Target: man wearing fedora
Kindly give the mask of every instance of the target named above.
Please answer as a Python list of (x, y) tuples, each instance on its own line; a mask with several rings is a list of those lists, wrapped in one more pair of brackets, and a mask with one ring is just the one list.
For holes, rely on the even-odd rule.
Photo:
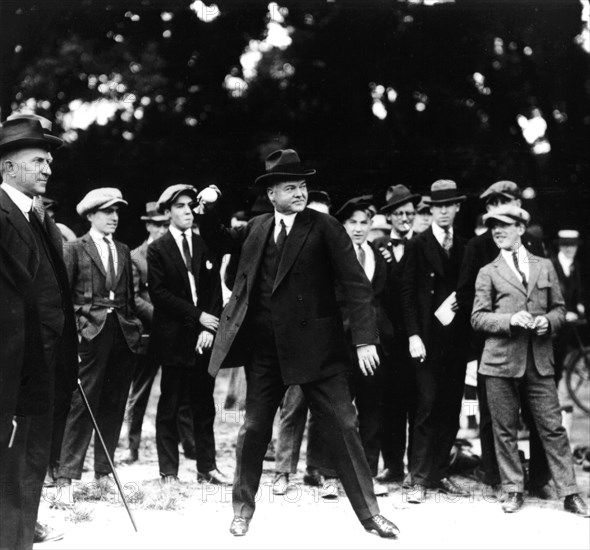
[[(479, 270), (497, 257), (498, 250), (490, 231), (485, 232), (470, 239), (466, 245), (457, 287), (457, 302), (459, 306), (459, 315), (461, 319), (469, 319), (475, 294), (475, 283)], [(494, 448), (494, 439), (492, 429), (492, 421), (487, 402), (487, 394), (485, 390), (486, 378), (478, 374), (477, 391), (479, 410), (479, 429), (481, 446), (482, 470), (476, 472), (487, 486), (494, 487), (500, 483), (498, 465)], [(551, 496), (547, 488), (547, 483), (550, 479), (550, 474), (541, 443), (534, 423), (530, 415), (526, 401), (523, 401), (522, 414), (530, 430), (530, 455), (528, 488), (530, 493), (543, 499)], [(517, 184), (508, 180), (500, 180), (489, 186), (480, 196), (480, 200), (484, 202), (487, 214), (504, 205), (521, 206), (521, 191)], [(480, 334), (473, 333), (469, 323), (465, 323), (466, 337), (469, 341), (468, 359), (480, 361), (483, 350), (484, 340)], [(527, 232), (521, 236), (521, 242), (528, 251), (540, 257), (545, 257), (542, 241)]]
[[(409, 343), (409, 352), (414, 361), (417, 384), (417, 404), (410, 463), (413, 488), (407, 495), (407, 501), (415, 503), (424, 502), (427, 489), (437, 489), (444, 493), (459, 496), (467, 496), (467, 492), (449, 477), (450, 454), (459, 426), (459, 418), (464, 387), (465, 365), (463, 354), (464, 331), (460, 319), (451, 315), (456, 309), (456, 303), (453, 299), (463, 255), (464, 243), (455, 233), (453, 224), (462, 202), (467, 198), (459, 192), (455, 181), (442, 179), (432, 183), (429, 202), (433, 218), (432, 226), (407, 243), (407, 256), (401, 280), (401, 300)], [(448, 319), (443, 322), (436, 316), (442, 305)]]
[[(78, 327), (79, 343), (79, 378), (104, 440), (109, 456), (113, 460), (123, 420), (126, 402), (140, 344), (142, 327), (136, 313), (133, 291), (132, 265), (129, 248), (112, 237), (118, 225), (120, 207), (127, 205), (119, 189), (104, 187), (89, 191), (76, 207), (77, 213), (88, 220), (91, 226), (89, 232), (73, 242), (65, 243), (64, 251)], [(93, 426), (80, 393), (75, 391), (65, 428), (58, 475), (58, 486), (70, 485), (72, 479), (80, 479), (86, 453), (92, 437)], [(103, 486), (109, 478), (110, 466), (97, 434), (94, 440), (94, 463), (95, 479)]]
[(77, 363), (77, 347), (75, 323), (66, 270), (63, 259), (61, 236), (53, 221), (45, 215), (41, 198), (45, 193), (55, 149), (62, 145), (62, 140), (51, 135), (42, 125), (39, 116), (15, 117), (0, 126), (0, 172), (3, 182), (0, 186), (0, 234), (2, 242), (2, 276), (0, 280), (0, 295), (2, 299), (0, 341), (0, 490), (0, 548), (19, 549), (32, 548), (35, 526), (44, 477), (48, 467), (54, 422), (54, 411), (68, 410), (71, 392), (76, 385)]
[(517, 435), (520, 403), (526, 400), (538, 430), (551, 474), (559, 497), (564, 499), (564, 510), (585, 517), (590, 516), (587, 506), (579, 495), (568, 437), (562, 424), (559, 403), (554, 382), (554, 366), (551, 334), (559, 330), (565, 319), (565, 307), (557, 275), (550, 261), (531, 254), (520, 242), (530, 217), (527, 212), (515, 205), (504, 205), (485, 215), (484, 219), (500, 252), (496, 259), (481, 269), (476, 280), (476, 291), (471, 320), (474, 329), (486, 337), (479, 370), (486, 379), (486, 391), (492, 419), (495, 447), (503, 489), (507, 496), (501, 507), (505, 513), (515, 513), (523, 506), (524, 470), (519, 457)]
[(220, 368), (245, 363), (248, 382), (245, 419), (238, 437), (233, 495), (234, 518), (229, 529), (234, 536), (246, 535), (255, 509), (256, 494), (260, 481), (263, 459), (272, 434), (273, 419), (288, 385), (300, 384), (310, 409), (320, 422), (320, 430), (348, 497), (364, 528), (383, 537), (396, 538), (399, 532), (396, 526), (380, 514), (373, 488), (371, 475), (357, 429), (357, 418), (348, 387), (347, 373), (350, 368), (342, 318), (335, 291), (339, 284), (344, 289), (351, 322), (352, 341), (355, 346), (359, 365), (364, 374), (371, 375), (378, 366), (378, 332), (370, 284), (357, 259), (350, 239), (343, 228), (334, 218), (306, 208), (307, 196), (306, 180), (316, 170), (305, 170), (294, 149), (273, 151), (266, 159), (266, 173), (255, 180), (257, 186), (265, 187), (275, 212), (254, 217), (245, 228), (231, 230), (222, 227), (208, 202), (200, 195), (200, 210), (205, 209), (200, 226), (202, 235), (212, 246), (224, 251), (242, 251), (231, 300), (222, 313), (219, 332), (223, 336), (215, 341), (209, 367), (211, 374), (216, 375)]
[(191, 207), (197, 196), (197, 190), (192, 185), (176, 184), (165, 189), (157, 203), (158, 212), (170, 218), (169, 232), (148, 246), (148, 289), (154, 308), (151, 338), (157, 362), (162, 365), (161, 392), (156, 418), (156, 441), (161, 482), (165, 484), (178, 482), (179, 455), (178, 450), (179, 439), (178, 422), (179, 410), (187, 393), (193, 416), (195, 451), (198, 481), (216, 484), (228, 483), (226, 477), (217, 469), (213, 426), (215, 417), (215, 405), (213, 399), (215, 380), (207, 371), (207, 361), (217, 328), (221, 305), (221, 287), (218, 262), (209, 252), (202, 238), (192, 231), (194, 217)]
[(399, 184), (391, 186), (386, 194), (388, 198), (387, 203), (380, 209), (380, 213), (385, 215), (391, 227), (390, 235), (375, 242), (386, 260), (388, 269), (386, 290), (382, 297), (382, 307), (390, 322), (392, 328), (389, 335), (381, 333), (380, 337), (383, 350), (383, 391), (381, 445), (384, 469), (377, 478), (381, 483), (403, 482), (405, 474), (404, 467), (404, 458), (407, 450), (409, 460), (412, 455), (412, 443), (416, 401), (416, 388), (415, 369), (409, 354), (407, 335), (403, 316), (400, 291), (401, 279), (406, 259), (407, 242), (414, 236), (413, 224), (416, 214), (416, 206), (420, 201), (420, 195), (411, 192), (406, 186)]
[[(168, 217), (157, 212), (157, 202), (153, 201), (146, 204), (146, 213), (140, 218), (145, 224), (148, 237), (140, 246), (131, 251), (131, 257), (133, 270), (134, 294), (137, 314), (143, 325), (142, 344), (132, 382), (126, 410), (126, 420), (128, 427), (128, 452), (121, 462), (128, 464), (135, 462), (139, 459), (139, 449), (141, 438), (142, 425), (153, 382), (159, 367), (156, 357), (157, 353), (150, 346), (150, 335), (153, 317), (153, 306), (148, 292), (147, 267), (147, 251), (149, 244), (162, 236), (168, 231), (169, 221)], [(194, 459), (194, 446), (192, 416), (187, 398), (179, 413), (178, 427), (186, 457)]]

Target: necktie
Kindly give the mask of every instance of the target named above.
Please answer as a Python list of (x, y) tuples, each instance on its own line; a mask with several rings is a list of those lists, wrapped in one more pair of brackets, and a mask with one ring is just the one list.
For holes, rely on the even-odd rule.
[(32, 209), (36, 214), (42, 225), (43, 225), (45, 216), (45, 208), (43, 204), (42, 198), (39, 196), (34, 196), (32, 204)]
[(444, 238), (442, 244), (443, 249), (444, 249), (447, 256), (450, 256), (452, 245), (452, 238), (449, 229), (446, 229), (445, 232)]
[(401, 245), (405, 246), (406, 245), (408, 240), (406, 237), (401, 237), (403, 238), (392, 238), (390, 241), (392, 247), (395, 247)]
[(282, 252), (287, 236), (286, 226), (283, 219), (281, 219), (280, 222), (280, 230), (278, 234), (275, 242), (279, 252)]
[(526, 290), (527, 286), (527, 281), (526, 276), (522, 270), (520, 269), (518, 261), (518, 254), (516, 249), (512, 253), (512, 258), (517, 271), (521, 277), (522, 283)]
[(182, 246), (185, 264), (188, 271), (192, 274), (192, 258), (187, 238), (186, 233), (182, 233)]
[(365, 268), (366, 258), (366, 254), (364, 250), (361, 245), (358, 245), (357, 250), (357, 257), (360, 264), (363, 268), (364, 269)]
[(109, 239), (105, 237), (103, 239), (107, 245), (108, 253), (108, 257), (106, 273), (106, 282), (105, 286), (107, 291), (113, 291), (115, 286), (116, 276), (114, 264), (114, 260)]

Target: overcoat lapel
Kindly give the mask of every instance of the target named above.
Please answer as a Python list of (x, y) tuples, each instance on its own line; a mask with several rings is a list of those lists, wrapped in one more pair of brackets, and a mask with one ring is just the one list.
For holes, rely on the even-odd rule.
[(115, 287), (117, 286), (126, 266), (126, 256), (125, 251), (123, 247), (120, 243), (115, 241), (114, 242), (118, 257), (117, 268), (116, 280)]
[(268, 240), (270, 232), (274, 225), (274, 216), (269, 215), (268, 218), (255, 227), (244, 243), (240, 260), (240, 264), (246, 266), (244, 271), (247, 281), (247, 289), (250, 293), (255, 276), (258, 271), (267, 240)]
[(443, 278), (445, 274), (441, 256), (439, 250), (440, 246), (433, 233), (431, 228), (428, 228), (425, 232), (426, 245), (424, 249), (427, 258), (435, 271)]
[(195, 278), (195, 284), (198, 285), (200, 269), (202, 258), (202, 248), (197, 242), (196, 236), (193, 233), (192, 244), (192, 271)]
[(161, 238), (165, 244), (162, 248), (169, 257), (187, 287), (190, 287), (186, 265), (174, 238), (170, 232), (168, 232)]
[(6, 193), (0, 188), (0, 206), (6, 211), (8, 222), (12, 225), (23, 241), (30, 249), (36, 253), (36, 261), (39, 261), (36, 241), (29, 223), (23, 214)]

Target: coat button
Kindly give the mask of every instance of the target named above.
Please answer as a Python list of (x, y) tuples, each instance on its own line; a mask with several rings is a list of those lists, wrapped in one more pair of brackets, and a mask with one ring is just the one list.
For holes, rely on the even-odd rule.
[(303, 326), (307, 326), (307, 322), (306, 320), (302, 320), (300, 323), (300, 326), (305, 327)]

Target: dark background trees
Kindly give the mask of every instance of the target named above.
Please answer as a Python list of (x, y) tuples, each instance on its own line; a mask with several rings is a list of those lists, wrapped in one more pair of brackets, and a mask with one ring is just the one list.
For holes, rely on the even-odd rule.
[[(536, 190), (537, 198), (526, 203), (549, 237), (566, 225), (590, 234), (588, 217), (590, 169), (590, 56), (575, 39), (582, 32), (581, 5), (578, 0), (542, 1), (464, 0), (432, 6), (400, 1), (282, 1), (279, 6), (258, 1), (218, 0), (219, 16), (212, 7), (202, 6), (199, 19), (190, 0), (60, 0), (4, 0), (0, 5), (0, 105), (2, 118), (23, 104), (57, 121), (57, 130), (69, 143), (56, 157), (51, 193), (63, 206), (58, 218), (79, 231), (83, 229), (73, 207), (91, 187), (116, 184), (131, 202), (121, 227), (121, 238), (135, 245), (144, 235), (138, 219), (146, 201), (155, 199), (167, 185), (182, 181), (201, 186), (213, 181), (227, 192), (228, 210), (252, 199), (247, 188), (260, 171), (264, 156), (275, 147), (289, 145), (299, 150), (306, 163), (319, 169), (314, 185), (329, 190), (337, 204), (354, 194), (373, 192), (381, 195), (388, 184), (405, 183), (424, 193), (435, 178), (450, 177), (470, 194), (460, 229), (469, 234), (479, 207), (476, 197), (489, 184), (504, 177)], [(113, 116), (86, 126), (71, 121), (92, 103)], [(546, 124), (545, 136), (528, 143), (518, 122), (537, 115), (536, 123)], [(267, 45), (268, 21), (272, 20), (292, 42), (284, 49)], [(242, 53), (263, 49), (257, 65), (241, 63)]]

